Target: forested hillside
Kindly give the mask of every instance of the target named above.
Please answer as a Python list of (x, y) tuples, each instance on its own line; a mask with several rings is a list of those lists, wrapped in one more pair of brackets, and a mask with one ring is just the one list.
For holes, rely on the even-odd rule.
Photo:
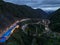
[(50, 19), (51, 22), (50, 27), (52, 30), (53, 31), (60, 32), (60, 9), (57, 10), (53, 13), (51, 14)]
[[(50, 25), (49, 23), (48, 28), (45, 29), (45, 26), (43, 22), (45, 21), (41, 22), (43, 20), (40, 20), (35, 23), (34, 21), (36, 21), (37, 17), (39, 19), (46, 19), (47, 17), (47, 12), (46, 14), (43, 10), (39, 9), (32, 9), (31, 7), (24, 5), (18, 5), (6, 2), (5, 2), (1, 0), (0, 1), (0, 16), (4, 17), (3, 16), (7, 17), (5, 16), (12, 17), (11, 19), (12, 21), (9, 22), (13, 22), (13, 17), (15, 20), (16, 20), (28, 18), (32, 18), (30, 19), (34, 18), (35, 20), (31, 21), (30, 23), (30, 21), (24, 22), (19, 23), (20, 26), (17, 30), (16, 28), (14, 32), (10, 37), (4, 44), (7, 45), (60, 45), (60, 9), (59, 9), (53, 13), (51, 15), (48, 20), (50, 20)], [(24, 26), (26, 22), (27, 25), (24, 29), (23, 31), (22, 26)], [(48, 29), (49, 29), (49, 31), (45, 30)], [(22, 23), (23, 25), (20, 24)], [(8, 21), (9, 21), (9, 20), (8, 19)], [(38, 22), (38, 23), (37, 24), (37, 22)]]
[[(45, 15), (48, 14), (43, 11), (44, 10), (38, 9), (40, 10), (32, 9), (31, 7), (24, 5), (18, 5), (6, 2), (1, 2), (0, 5), (0, 9), (1, 13), (6, 14), (4, 15), (8, 14), (9, 15), (10, 14), (15, 17), (20, 18), (42, 18), (44, 14)], [(45, 19), (45, 16), (44, 17)]]

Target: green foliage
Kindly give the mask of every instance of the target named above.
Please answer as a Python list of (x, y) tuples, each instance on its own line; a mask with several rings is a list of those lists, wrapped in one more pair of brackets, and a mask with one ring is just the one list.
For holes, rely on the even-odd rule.
[(55, 24), (51, 24), (50, 29), (51, 27), (51, 30), (56, 32), (60, 32), (60, 23), (53, 23)]
[[(24, 31), (20, 28), (19, 29), (16, 29), (16, 32), (13, 35), (11, 35), (11, 37), (7, 40), (6, 45), (60, 45), (60, 35), (57, 33), (56, 32), (51, 32), (50, 30), (49, 32), (43, 33), (44, 32), (44, 26), (40, 24), (40, 25), (39, 24), (30, 24), (28, 25), (28, 29), (26, 29), (26, 32), (28, 32), (29, 33), (30, 32), (31, 35), (28, 35), (24, 33)], [(35, 33), (38, 34), (34, 36), (33, 34), (35, 34)], [(36, 33), (36, 28), (37, 28), (37, 33)], [(39, 36), (39, 34), (43, 34)], [(40, 31), (40, 30), (42, 30)], [(28, 31), (30, 31), (28, 32)]]
[[(44, 33), (42, 33), (46, 30), (45, 29), (44, 25), (40, 24), (29, 24), (27, 28), (26, 28), (24, 33), (23, 29), (22, 31), (21, 27), (18, 29), (15, 30), (17, 31), (13, 33), (10, 38), (6, 41), (6, 45), (60, 45), (60, 35), (58, 33), (54, 32), (49, 32), (51, 31)], [(8, 3), (4, 2), (3, 5), (0, 6), (0, 13), (5, 15), (5, 16), (9, 15), (9, 14), (17, 20), (19, 17), (19, 19), (22, 18), (42, 18), (42, 15), (43, 15), (47, 14), (45, 12), (40, 9), (39, 10), (35, 10), (30, 7), (29, 7), (25, 5), (17, 5), (10, 3)], [(55, 13), (51, 15), (54, 15), (50, 18), (51, 24), (49, 25), (52, 31), (53, 30), (54, 30), (59, 32), (60, 28), (59, 29), (60, 25), (60, 24), (57, 23), (60, 23), (60, 11), (59, 10)], [(23, 25), (26, 24), (30, 23), (28, 22), (23, 22)], [(25, 33), (26, 32), (27, 32), (27, 34)], [(44, 17), (46, 16), (43, 16)], [(13, 21), (12, 20), (12, 22), (13, 22)], [(31, 22), (31, 21), (30, 20), (30, 22)], [(34, 37), (34, 35), (35, 35), (35, 36)]]
[(50, 23), (51, 21), (50, 25), (49, 25), (51, 30), (56, 32), (60, 32), (60, 9), (59, 9), (50, 15), (52, 15), (50, 18)]

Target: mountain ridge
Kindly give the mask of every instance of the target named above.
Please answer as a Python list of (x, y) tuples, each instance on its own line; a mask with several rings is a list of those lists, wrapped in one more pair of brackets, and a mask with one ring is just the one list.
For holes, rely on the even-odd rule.
[[(6, 2), (5, 2), (1, 4), (2, 7), (5, 11), (6, 12), (7, 12), (11, 13), (17, 17), (26, 18), (40, 18), (44, 16), (42, 15), (46, 15), (46, 13), (41, 9), (39, 9), (40, 11), (37, 10), (36, 12), (36, 9), (34, 9), (26, 5), (17, 5), (12, 3)], [(45, 18), (45, 16), (43, 17)], [(3, 8), (3, 7), (4, 7), (5, 8)], [(26, 11), (27, 11), (27, 12), (26, 13)], [(21, 16), (18, 16), (19, 15)]]

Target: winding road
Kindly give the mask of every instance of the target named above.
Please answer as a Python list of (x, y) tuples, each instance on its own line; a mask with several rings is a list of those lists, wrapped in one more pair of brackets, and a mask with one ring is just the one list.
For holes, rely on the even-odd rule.
[(2, 43), (6, 41), (7, 39), (8, 41), (8, 39), (13, 32), (16, 28), (20, 28), (19, 27), (18, 23), (21, 22), (28, 20), (31, 20), (27, 18), (28, 19), (23, 19), (19, 21), (20, 20), (17, 21), (8, 28), (6, 29), (8, 30), (4, 31), (1, 35), (0, 33), (0, 43)]
[[(0, 36), (0, 43), (2, 43), (6, 41), (7, 39), (8, 41), (8, 39), (13, 32), (16, 28), (19, 28), (19, 24), (18, 23), (30, 20), (32, 19), (26, 18), (28, 19), (23, 19), (19, 21), (20, 20), (17, 21), (13, 24), (4, 32), (2, 36)], [(21, 27), (24, 32), (25, 28), (29, 25), (27, 24), (26, 24)], [(41, 22), (36, 22), (38, 23), (31, 23), (34, 24), (39, 24)]]
[(16, 28), (19, 28), (19, 24), (18, 26), (19, 21), (16, 21), (15, 23), (10, 26), (10, 28), (9, 28), (4, 32), (6, 33), (2, 33), (4, 34), (0, 37), (0, 43), (5, 42), (10, 36)]

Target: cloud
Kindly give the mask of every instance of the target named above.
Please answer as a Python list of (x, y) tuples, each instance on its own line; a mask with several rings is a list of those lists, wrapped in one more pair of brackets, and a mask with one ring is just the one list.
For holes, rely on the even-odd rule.
[(5, 1), (17, 4), (22, 5), (27, 5), (32, 7), (33, 8), (41, 8), (45, 10), (49, 9), (47, 10), (53, 9), (54, 10), (60, 8), (60, 0), (3, 0)]
[(29, 3), (27, 4), (32, 3), (41, 3), (43, 0), (38, 1), (40, 0), (3, 0), (5, 1), (14, 3), (19, 4), (26, 4)]
[(23, 4), (28, 5), (33, 7), (40, 6), (46, 6), (44, 5), (48, 6), (46, 5), (52, 6), (56, 5), (56, 6), (60, 4), (60, 0), (3, 0), (5, 1), (17, 4), (20, 4), (18, 5)]
[(60, 4), (60, 0), (44, 0), (43, 3), (46, 4)]

